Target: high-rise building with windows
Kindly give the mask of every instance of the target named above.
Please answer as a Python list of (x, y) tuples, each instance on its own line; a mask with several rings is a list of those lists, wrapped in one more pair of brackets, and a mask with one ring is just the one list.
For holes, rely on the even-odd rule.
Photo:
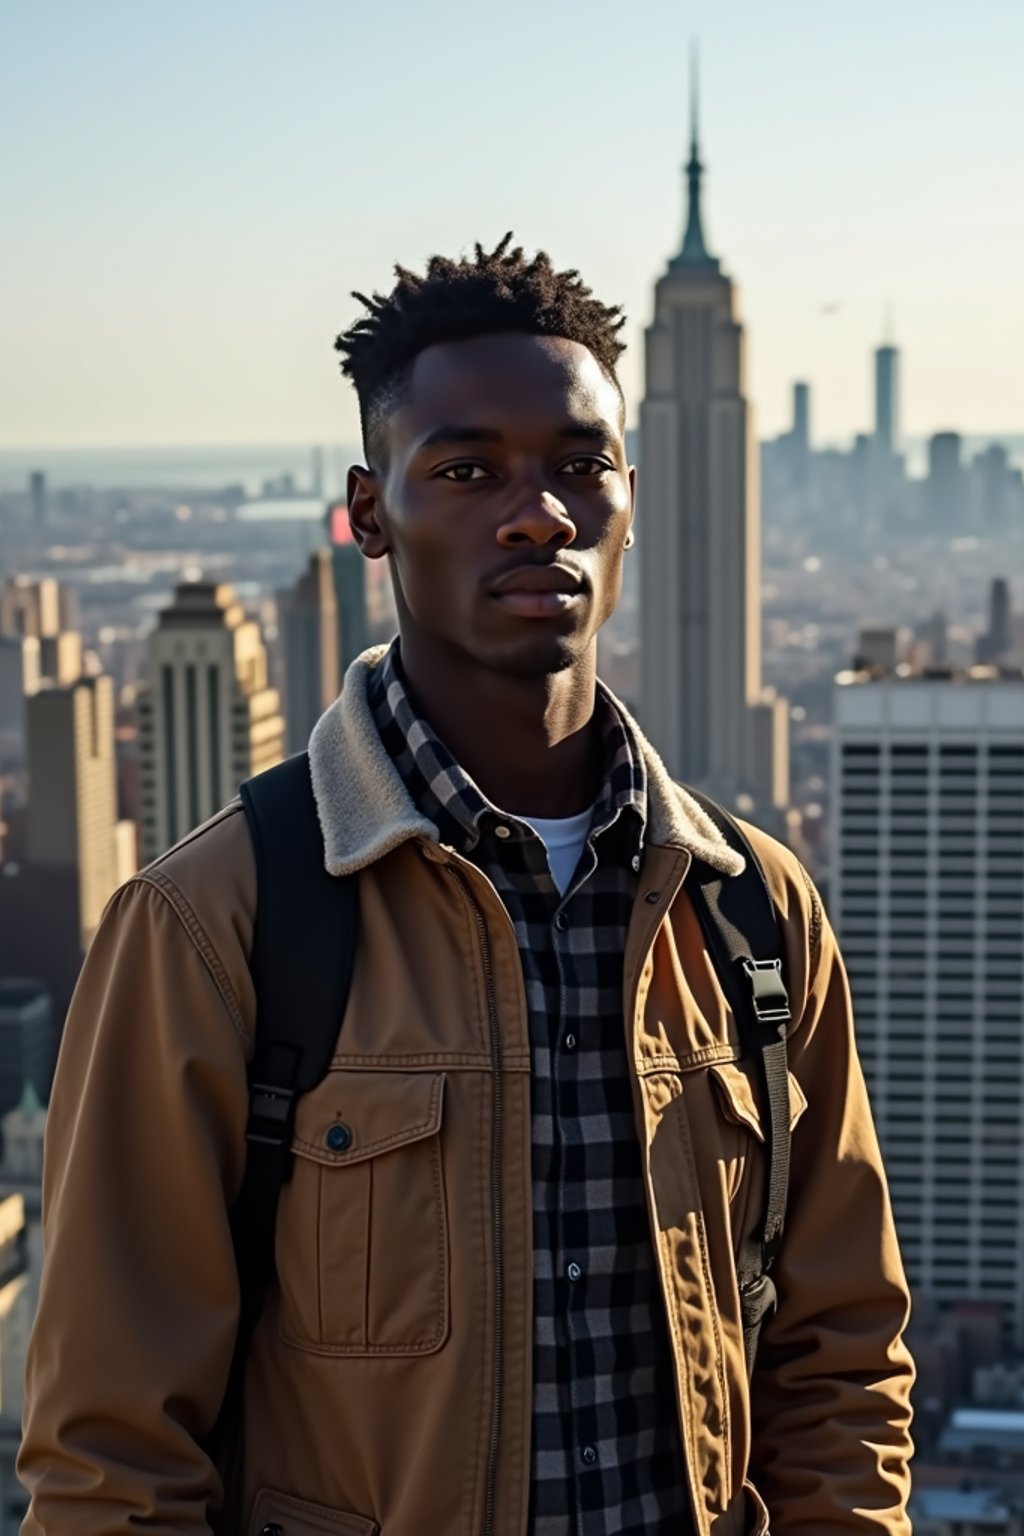
[(899, 452), (900, 423), (899, 418), (899, 351), (895, 346), (886, 343), (875, 350), (875, 441), (878, 448), (883, 454), (890, 457)]
[(315, 722), (336, 698), (340, 688), (338, 626), (331, 550), (319, 549), (310, 556), (307, 568), (293, 588), (278, 597), (279, 628), (283, 641), (284, 652), (288, 751), (292, 753), (305, 751)]
[(66, 874), (83, 946), (88, 944), (106, 903), (119, 883), (116, 772), (113, 681), (107, 676), (82, 677), (68, 687), (43, 686), (26, 701), (29, 787), (27, 858), (34, 869)]
[(789, 795), (788, 708), (761, 683), (760, 504), (752, 418), (745, 391), (744, 339), (734, 286), (706, 245), (701, 199), (704, 169), (699, 150), (694, 78), (691, 153), (687, 164), (688, 216), (682, 245), (656, 286), (654, 318), (646, 333), (645, 390), (640, 419), (642, 478), (638, 494), (637, 539), (641, 571), (642, 723), (673, 774), (732, 803), (749, 794), (762, 814), (785, 806)]
[(233, 798), (242, 780), (282, 760), (286, 748), (277, 692), (267, 686), (267, 656), (258, 623), (248, 620), (230, 585), (201, 581), (180, 583), (170, 606), (162, 611), (148, 644), (148, 683), (140, 692), (139, 709), (143, 858), (151, 861)]
[(948, 431), (934, 434), (928, 442), (928, 472), (925, 484), (926, 503), (929, 527), (937, 531), (956, 529), (963, 521), (966, 508), (967, 485), (962, 457), (962, 440), (959, 433)]
[(44, 986), (36, 980), (13, 977), (0, 978), (0, 1116), (5, 1115), (22, 1102), (28, 1084), (40, 1099), (48, 1101), (56, 1058), (56, 1033), (50, 996)]
[(371, 644), (367, 597), (367, 562), (353, 539), (344, 502), (336, 502), (329, 507), (325, 519), (330, 546), (337, 616), (338, 658), (339, 685), (347, 666)]
[(1002, 1306), (1017, 1349), (1024, 1339), (1024, 976), (1024, 677), (977, 669), (966, 676), (890, 676), (844, 673), (836, 687), (833, 786), (835, 829), (832, 911), (849, 968), (861, 1058), (867, 1075), (908, 1272), (917, 1291), (942, 1303), (976, 1299)]

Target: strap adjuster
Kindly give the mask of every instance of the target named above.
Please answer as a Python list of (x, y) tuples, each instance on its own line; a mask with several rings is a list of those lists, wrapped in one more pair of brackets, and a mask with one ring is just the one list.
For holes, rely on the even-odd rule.
[(247, 1141), (265, 1145), (282, 1146), (289, 1140), (294, 1110), (295, 1094), (293, 1090), (277, 1085), (253, 1083), (250, 1088), (249, 1118), (246, 1133)]
[(781, 959), (774, 959), (765, 961), (743, 960), (742, 966), (751, 984), (754, 1013), (760, 1022), (787, 1023), (791, 1018), (788, 995), (782, 978)]

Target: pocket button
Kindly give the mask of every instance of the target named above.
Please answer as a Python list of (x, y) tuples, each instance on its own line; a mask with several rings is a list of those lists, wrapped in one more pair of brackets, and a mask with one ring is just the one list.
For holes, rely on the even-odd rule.
[(341, 1122), (330, 1126), (326, 1134), (325, 1141), (327, 1146), (331, 1151), (340, 1153), (348, 1150), (352, 1144), (353, 1136), (349, 1127)]

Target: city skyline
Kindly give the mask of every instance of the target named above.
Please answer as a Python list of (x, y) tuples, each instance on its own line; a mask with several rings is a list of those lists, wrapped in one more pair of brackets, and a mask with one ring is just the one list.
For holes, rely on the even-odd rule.
[[(950, 5), (933, 7), (926, 20), (869, 2), (854, 29), (798, 0), (763, 13), (751, 4), (681, 11), (657, 0), (633, 8), (627, 29), (608, 0), (591, 7), (585, 37), (570, 15), (526, 3), (515, 32), (453, 0), (423, 17), (404, 2), (354, 20), (320, 0), (285, 9), (262, 0), (246, 8), (246, 24), (190, 1), (163, 16), (63, 4), (42, 15), (22, 11), (7, 27), (18, 68), (0, 112), (0, 130), (20, 143), (1, 173), (9, 226), (5, 370), (0, 396), (4, 447), (357, 439), (355, 403), (330, 344), (358, 310), (348, 290), (386, 286), (395, 259), (417, 266), (431, 250), (457, 251), (514, 229), (519, 240), (579, 269), (601, 297), (627, 307), (623, 383), (635, 418), (653, 281), (680, 239), (688, 37), (701, 38), (705, 154), (711, 199), (709, 238), (742, 276), (741, 304), (752, 338), (750, 392), (760, 438), (786, 428), (792, 379), (814, 384), (816, 438), (842, 439), (871, 426), (871, 349), (883, 340), (889, 304), (903, 361), (904, 432), (911, 438), (954, 427), (967, 434), (1024, 432), (1019, 372), (1024, 316), (1012, 283), (1024, 260), (1024, 232), (1015, 213), (1024, 107), (1012, 76), (1024, 15), (1000, 0), (976, 8), (970, 31)], [(580, 108), (591, 85), (595, 110)]]

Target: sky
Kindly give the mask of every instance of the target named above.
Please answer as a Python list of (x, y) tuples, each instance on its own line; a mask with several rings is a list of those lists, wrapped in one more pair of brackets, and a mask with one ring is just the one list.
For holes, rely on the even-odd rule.
[(52, 0), (35, 5), (0, 5), (0, 447), (356, 441), (358, 411), (331, 343), (360, 311), (349, 291), (388, 288), (395, 261), (417, 268), (434, 250), (454, 255), (513, 231), (528, 249), (543, 247), (629, 315), (622, 378), (632, 419), (642, 394), (643, 328), (650, 318), (653, 285), (682, 239), (690, 38), (699, 39), (707, 242), (737, 283), (748, 342), (748, 390), (762, 437), (786, 429), (794, 378), (812, 382), (815, 439), (842, 442), (870, 424), (872, 348), (882, 339), (888, 311), (902, 355), (905, 431), (1024, 432), (1024, 10), (1020, 0), (858, 0), (628, 0), (432, 0)]

